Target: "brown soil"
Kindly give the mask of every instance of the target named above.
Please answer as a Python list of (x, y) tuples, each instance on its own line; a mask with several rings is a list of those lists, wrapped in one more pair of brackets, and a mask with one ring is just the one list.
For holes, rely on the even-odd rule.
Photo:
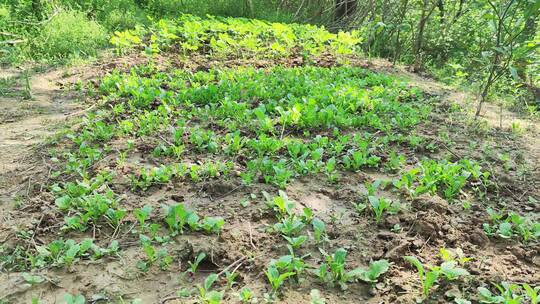
[[(440, 197), (425, 196), (407, 203), (408, 210), (387, 218), (378, 227), (369, 216), (357, 214), (353, 205), (365, 192), (364, 181), (393, 177), (376, 171), (367, 171), (343, 176), (338, 186), (328, 185), (323, 178), (308, 177), (297, 180), (287, 187), (286, 192), (301, 207), (310, 207), (327, 223), (330, 239), (324, 246), (330, 252), (341, 246), (349, 251), (348, 267), (367, 266), (371, 260), (386, 258), (394, 264), (373, 289), (362, 283), (351, 284), (346, 292), (321, 285), (309, 276), (297, 285), (287, 285), (279, 303), (309, 303), (310, 289), (317, 288), (326, 299), (326, 303), (412, 303), (419, 294), (419, 282), (415, 271), (401, 257), (414, 254), (427, 264), (438, 264), (441, 260), (437, 257), (439, 248), (461, 249), (473, 259), (466, 267), (475, 279), (460, 281), (453, 285), (460, 293), (474, 294), (481, 283), (508, 281), (535, 284), (540, 283), (540, 246), (534, 244), (524, 245), (512, 240), (489, 239), (482, 230), (482, 223), (487, 222), (486, 207), (506, 207), (524, 214), (540, 214), (540, 206), (528, 198), (540, 199), (540, 136), (538, 123), (521, 118), (505, 109), (500, 129), (499, 108), (489, 104), (485, 105), (481, 121), (488, 126), (482, 129), (470, 117), (472, 96), (382, 61), (358, 61), (353, 64), (406, 78), (410, 83), (441, 99), (432, 121), (421, 130), (422, 134), (437, 142), (440, 132), (447, 132), (454, 145), (440, 149), (437, 153), (441, 156), (483, 159), (482, 150), (469, 147), (471, 141), (491, 147), (496, 154), (510, 153), (512, 168), (506, 171), (495, 158), (491, 170), (498, 187), (489, 193), (489, 206), (470, 197), (472, 208), (464, 211), (460, 203), (451, 205)], [(144, 194), (126, 193), (125, 205), (131, 209), (147, 204), (157, 207), (161, 204), (180, 200), (187, 202), (203, 216), (223, 216), (227, 224), (220, 236), (189, 234), (179, 236), (169, 249), (175, 261), (168, 271), (154, 269), (142, 276), (135, 265), (143, 256), (136, 237), (128, 228), (118, 233), (122, 257), (91, 261), (81, 261), (69, 269), (48, 269), (40, 272), (47, 282), (33, 286), (25, 282), (20, 273), (0, 273), (0, 301), (6, 300), (10, 303), (29, 303), (33, 297), (40, 297), (40, 303), (63, 303), (64, 293), (83, 294), (92, 304), (99, 301), (119, 303), (138, 297), (144, 303), (198, 303), (198, 301), (175, 298), (176, 290), (200, 283), (208, 273), (220, 271), (239, 260), (239, 284), (227, 293), (225, 303), (238, 303), (234, 294), (240, 287), (249, 286), (262, 302), (262, 294), (269, 291), (263, 271), (269, 260), (287, 254), (287, 249), (279, 236), (265, 232), (265, 227), (275, 220), (265, 212), (261, 191), (276, 192), (271, 186), (259, 185), (248, 188), (233, 180), (225, 183), (209, 182), (202, 185), (176, 182), (166, 186), (152, 188)], [(144, 59), (131, 57), (67, 70), (54, 70), (34, 75), (31, 80), (33, 100), (24, 100), (19, 96), (0, 97), (0, 217), (0, 239), (5, 246), (28, 243), (16, 234), (21, 230), (33, 230), (32, 243), (44, 243), (57, 238), (62, 216), (56, 212), (51, 194), (39, 192), (47, 185), (51, 169), (47, 157), (45, 139), (66, 126), (72, 126), (89, 105), (69, 89), (78, 79), (89, 81), (114, 68), (124, 69)], [(186, 269), (187, 262), (203, 251), (211, 256), (189, 285), (179, 274)], [(172, 62), (163, 58), (163, 64), (181, 65), (195, 70), (204, 69), (221, 64), (195, 58), (188, 62)], [(443, 284), (436, 289), (430, 303), (448, 303), (452, 301), (444, 295), (450, 288)], [(314, 243), (302, 248), (302, 253), (312, 253), (307, 262), (318, 265), (322, 257)], [(511, 133), (512, 122), (517, 122), (527, 130), (520, 136)], [(96, 238), (103, 245), (109, 241), (109, 231), (97, 231)], [(444, 111), (452, 104), (457, 104), (466, 110), (457, 114)], [(381, 189), (379, 194), (389, 197), (397, 197), (395, 192)], [(19, 80), (13, 92), (20, 93), (24, 84)], [(395, 233), (389, 230), (398, 223), (403, 229)], [(252, 201), (248, 207), (242, 207), (239, 202), (246, 199)], [(320, 65), (332, 65), (331, 60), (321, 60)], [(83, 235), (71, 234), (69, 238), (82, 239)], [(259, 61), (258, 66), (265, 67), (273, 64)], [(230, 62), (225, 65), (245, 64), (247, 62)], [(415, 151), (401, 151), (414, 156)], [(524, 174), (518, 167), (528, 168)], [(113, 161), (100, 163), (105, 167)]]

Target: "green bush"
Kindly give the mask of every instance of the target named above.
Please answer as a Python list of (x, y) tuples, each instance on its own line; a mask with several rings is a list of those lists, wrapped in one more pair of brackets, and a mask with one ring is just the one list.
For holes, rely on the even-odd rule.
[(64, 59), (72, 57), (95, 55), (98, 49), (106, 44), (107, 40), (107, 33), (103, 26), (92, 20), (89, 20), (82, 12), (68, 11), (64, 11), (57, 15), (41, 29), (40, 33), (35, 42), (37, 46), (38, 54), (34, 54), (34, 59)]

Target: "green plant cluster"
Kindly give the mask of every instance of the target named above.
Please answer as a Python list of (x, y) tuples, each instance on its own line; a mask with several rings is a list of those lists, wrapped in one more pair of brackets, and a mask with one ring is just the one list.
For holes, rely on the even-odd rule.
[(285, 57), (297, 54), (307, 57), (315, 56), (325, 53), (344, 55), (358, 53), (358, 45), (363, 41), (357, 31), (332, 33), (321, 27), (305, 24), (293, 24), (271, 23), (264, 21), (252, 19), (230, 18), (208, 16), (204, 18), (185, 14), (173, 20), (161, 20), (146, 28), (137, 28), (115, 33), (110, 42), (121, 52), (133, 47), (139, 47), (152, 54), (164, 51), (178, 50), (184, 54), (199, 52), (204, 54), (209, 53), (212, 57), (259, 58), (274, 58)]
[(318, 267), (307, 264), (306, 259), (311, 254), (299, 255), (300, 249), (310, 238), (302, 233), (311, 226), (313, 230), (313, 240), (317, 245), (327, 240), (324, 222), (314, 216), (312, 208), (304, 208), (301, 215), (297, 214), (296, 203), (290, 200), (285, 192), (279, 190), (279, 196), (273, 197), (266, 193), (267, 207), (274, 212), (278, 222), (272, 226), (272, 230), (281, 234), (287, 242), (289, 253), (276, 259), (271, 260), (265, 272), (272, 289), (272, 297), (276, 295), (281, 287), (289, 280), (298, 282), (305, 271), (309, 270), (323, 283), (331, 287), (340, 286), (343, 290), (347, 288), (347, 282), (362, 281), (372, 284), (377, 282), (379, 276), (388, 271), (390, 264), (387, 260), (380, 260), (371, 262), (368, 269), (358, 268), (348, 271), (346, 269), (346, 261), (347, 251), (343, 248), (338, 248), (335, 253), (331, 255), (319, 248), (325, 259)]
[(399, 189), (404, 189), (412, 198), (425, 193), (435, 194), (439, 193), (446, 199), (451, 200), (456, 197), (467, 183), (472, 181), (481, 185), (484, 191), (489, 184), (489, 179), (490, 173), (482, 170), (479, 164), (466, 159), (463, 159), (457, 162), (426, 160), (422, 161), (419, 166), (405, 172), (399, 180), (394, 181), (394, 186)]
[[(298, 176), (323, 173), (335, 183), (340, 167), (353, 172), (365, 167), (378, 167), (382, 158), (375, 153), (381, 147), (394, 143), (408, 142), (411, 131), (430, 114), (430, 105), (412, 102), (423, 98), (418, 90), (410, 90), (390, 77), (361, 69), (347, 67), (328, 69), (309, 67), (287, 69), (278, 67), (267, 71), (260, 71), (248, 68), (191, 73), (182, 71), (158, 72), (151, 65), (134, 69), (128, 74), (114, 73), (104, 79), (100, 87), (106, 103), (110, 103), (112, 110), (91, 118), (80, 134), (71, 136), (72, 140), (82, 147), (97, 147), (78, 151), (91, 154), (80, 158), (89, 159), (87, 167), (91, 165), (99, 143), (109, 142), (115, 138), (150, 136), (161, 134), (162, 142), (158, 143), (153, 151), (155, 157), (181, 159), (186, 156), (186, 150), (194, 150), (203, 154), (226, 157), (226, 159), (203, 164), (166, 164), (153, 168), (143, 168), (131, 177), (133, 188), (145, 190), (153, 184), (166, 183), (175, 177), (190, 177), (193, 181), (220, 176), (227, 176), (234, 165), (234, 155), (247, 155), (240, 164), (245, 169), (240, 173), (244, 183), (250, 184), (259, 180), (282, 187)], [(366, 132), (349, 132), (349, 128), (364, 128)], [(371, 132), (386, 132), (384, 137), (374, 137)], [(323, 134), (314, 134), (321, 130), (328, 130)], [(103, 118), (112, 114), (113, 119)]]
[(522, 216), (514, 212), (503, 212), (505, 211), (498, 212), (492, 209), (488, 209), (487, 211), (490, 218), (490, 223), (483, 223), (483, 229), (488, 236), (498, 236), (504, 239), (517, 238), (521, 239), (524, 243), (533, 242), (540, 240), (540, 222), (535, 221), (531, 218), (524, 216)]

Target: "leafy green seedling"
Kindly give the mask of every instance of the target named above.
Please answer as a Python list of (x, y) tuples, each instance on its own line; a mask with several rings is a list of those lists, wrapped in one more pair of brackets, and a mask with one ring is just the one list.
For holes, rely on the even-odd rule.
[(220, 217), (205, 217), (202, 221), (200, 225), (200, 229), (201, 228), (207, 233), (219, 233), (224, 225), (225, 223), (224, 219)]
[(418, 273), (420, 280), (422, 288), (422, 293), (424, 297), (428, 297), (431, 287), (435, 284), (437, 280), (439, 275), (439, 271), (426, 271), (423, 264), (414, 256), (406, 256), (403, 258), (417, 268)]
[(318, 269), (313, 270), (321, 281), (331, 286), (335, 284), (339, 285), (342, 290), (347, 289), (347, 283), (357, 279), (367, 280), (365, 281), (374, 280), (381, 274), (387, 271), (386, 260), (379, 261), (372, 265), (370, 265), (370, 269), (366, 270), (358, 268), (351, 271), (345, 271), (345, 260), (348, 252), (342, 248), (338, 248), (333, 255), (329, 255), (321, 249), (321, 251), (326, 258), (326, 262), (321, 264)]
[(273, 229), (278, 232), (279, 232), (284, 235), (290, 237), (297, 235), (304, 229), (305, 225), (303, 221), (299, 220), (296, 216), (293, 215), (288, 217), (281, 220), (282, 221), (275, 224), (274, 223)]
[(272, 209), (278, 213), (278, 219), (282, 219), (293, 214), (294, 206), (295, 208), (295, 203), (289, 200), (287, 194), (283, 191), (279, 190), (279, 196), (275, 196), (271, 198), (268, 193), (264, 192), (263, 193), (267, 200), (267, 205)]
[(41, 283), (45, 281), (45, 280), (42, 276), (38, 275), (33, 275), (29, 273), (22, 273), (22, 276), (26, 283), (30, 284), (31, 285), (36, 285)]
[(245, 287), (241, 289), (238, 294), (239, 300), (244, 304), (256, 303), (256, 298), (255, 298), (251, 289), (247, 287)]
[(85, 304), (86, 302), (86, 301), (83, 295), (80, 294), (78, 295), (65, 294), (64, 297), (65, 302), (66, 300), (66, 304)]
[(145, 206), (139, 209), (135, 209), (134, 211), (134, 215), (135, 217), (138, 221), (141, 228), (142, 229), (144, 230), (146, 226), (146, 221), (150, 216), (152, 212), (152, 207), (149, 205), (145, 205)]
[(525, 292), (531, 301), (531, 304), (536, 304), (539, 302), (540, 296), (540, 286), (532, 287), (529, 285), (525, 283), (522, 286), (525, 291)]
[(236, 283), (235, 281), (238, 275), (238, 273), (234, 272), (225, 271), (225, 275), (227, 282), (227, 289), (231, 289)]
[[(442, 276), (448, 280), (454, 280), (461, 276), (465, 276), (470, 274), (464, 269), (457, 267), (458, 263), (455, 260), (443, 262), (440, 266), (424, 266), (416, 257), (412, 256), (405, 256), (403, 258), (417, 268), (417, 269), (421, 283), (423, 296), (427, 298), (431, 289), (437, 281), (440, 276)], [(429, 272), (426, 268), (430, 268)]]
[(387, 210), (391, 208), (392, 202), (384, 197), (368, 196), (369, 204), (370, 204), (374, 214), (375, 214), (375, 220), (378, 224), (381, 222), (384, 212), (389, 211)]
[(374, 261), (370, 263), (368, 270), (358, 268), (350, 272), (349, 271), (349, 275), (353, 276), (365, 282), (372, 283), (376, 283), (379, 276), (387, 272), (391, 264), (386, 260), (377, 260), (379, 261)]
[(308, 239), (307, 236), (301, 235), (303, 236), (293, 237), (289, 237), (285, 235), (283, 237), (285, 238), (291, 247), (291, 248), (295, 250), (297, 249)]
[(314, 238), (317, 243), (319, 243), (327, 239), (326, 234), (326, 230), (325, 223), (321, 220), (318, 218), (313, 218), (312, 222), (312, 226), (314, 231)]
[(189, 225), (193, 229), (198, 228), (198, 222), (199, 218), (197, 214), (193, 211), (189, 210), (182, 204), (177, 204), (170, 206), (165, 206), (166, 214), (165, 221), (169, 227), (172, 232), (178, 232), (183, 233), (183, 229), (185, 225)]
[(127, 210), (123, 209), (114, 209), (110, 208), (106, 211), (105, 215), (109, 220), (113, 227), (118, 227), (123, 219), (126, 215), (127, 214)]
[(189, 273), (193, 274), (196, 272), (199, 265), (206, 257), (206, 255), (204, 252), (200, 252), (202, 253), (199, 253), (193, 262), (189, 261), (188, 260), (188, 265), (189, 263), (190, 267), (188, 270)]
[(278, 292), (280, 287), (282, 286), (287, 279), (296, 274), (293, 272), (288, 272), (280, 273), (277, 268), (275, 264), (270, 264), (265, 272), (265, 273), (270, 284), (272, 288), (272, 291), (274, 294)]
[(199, 297), (203, 304), (218, 304), (222, 302), (224, 292), (220, 291), (211, 290), (212, 286), (217, 279), (219, 275), (212, 273), (205, 280), (203, 284), (204, 285), (199, 286)]

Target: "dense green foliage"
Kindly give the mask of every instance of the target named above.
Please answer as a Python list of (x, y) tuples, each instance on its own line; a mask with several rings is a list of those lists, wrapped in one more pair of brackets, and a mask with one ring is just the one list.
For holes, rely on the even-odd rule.
[[(115, 31), (149, 25), (153, 31), (182, 37), (182, 48), (194, 50), (199, 42), (192, 44), (202, 28), (212, 32), (212, 26), (218, 26), (216, 19), (175, 18), (182, 14), (253, 17), (270, 21), (289, 22), (307, 22), (326, 26), (332, 32), (343, 29), (357, 29), (355, 34), (335, 40), (355, 44), (366, 55), (384, 57), (393, 61), (412, 65), (417, 70), (427, 70), (441, 79), (458, 85), (471, 84), (478, 89), (483, 101), (493, 95), (513, 96), (512, 104), (532, 105), (540, 99), (539, 78), (540, 37), (538, 19), (539, 1), (527, 0), (424, 1), (394, 0), (361, 2), (352, 0), (342, 1), (350, 7), (344, 11), (340, 1), (319, 0), (315, 1), (283, 0), (262, 1), (254, 0), (235, 1), (225, 0), (206, 2), (195, 0), (116, 0), (112, 1), (94, 0), (77, 1), (31, 0), (0, 0), (0, 43), (1, 61), (15, 63), (29, 60), (56, 62), (97, 55), (97, 50), (107, 45), (105, 36), (111, 37)], [(228, 30), (221, 26), (221, 32), (212, 37), (212, 48), (239, 53), (247, 48), (254, 48), (261, 34), (269, 30), (255, 31), (256, 27), (268, 25), (259, 21), (240, 23), (228, 19)], [(265, 46), (276, 56), (288, 47), (290, 28), (273, 25), (273, 30), (285, 44)], [(326, 40), (320, 29), (310, 28), (304, 36), (314, 35), (314, 40)], [(156, 35), (162, 39), (153, 44), (164, 46), (170, 41), (179, 38)], [(231, 42), (244, 33), (252, 33), (239, 45)], [(175, 27), (168, 21), (156, 21), (162, 18), (177, 20)], [(304, 41), (298, 41), (297, 45), (303, 45)]]

